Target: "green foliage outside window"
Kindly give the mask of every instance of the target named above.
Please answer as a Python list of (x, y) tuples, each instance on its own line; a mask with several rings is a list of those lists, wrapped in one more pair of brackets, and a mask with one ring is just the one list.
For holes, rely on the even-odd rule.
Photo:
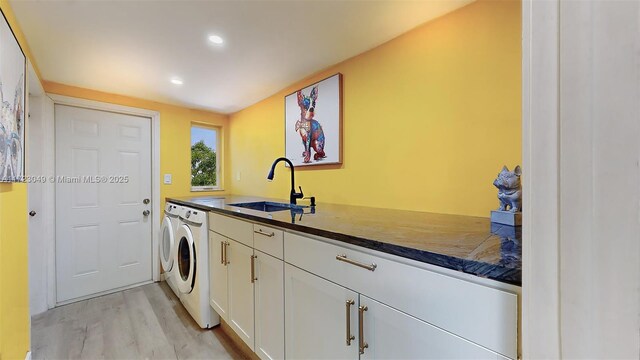
[(191, 186), (217, 186), (217, 168), (216, 153), (202, 141), (199, 141), (191, 146)]

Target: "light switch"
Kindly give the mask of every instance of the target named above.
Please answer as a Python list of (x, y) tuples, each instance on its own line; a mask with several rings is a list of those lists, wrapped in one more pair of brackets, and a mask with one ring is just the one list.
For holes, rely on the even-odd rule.
[(236, 175), (236, 180), (239, 181), (241, 180), (241, 173), (239, 170)]
[(165, 174), (164, 177), (164, 184), (172, 184), (172, 175), (170, 174)]

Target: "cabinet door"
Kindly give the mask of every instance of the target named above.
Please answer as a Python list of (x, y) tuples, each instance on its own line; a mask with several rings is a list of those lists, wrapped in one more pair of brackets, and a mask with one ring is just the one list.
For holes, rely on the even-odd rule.
[[(285, 332), (286, 358), (291, 359), (358, 359), (357, 339), (347, 344), (347, 336), (356, 335), (357, 323), (357, 293), (285, 263)], [(347, 301), (353, 302), (347, 313)], [(346, 325), (350, 321), (350, 328)]]
[(209, 231), (209, 280), (210, 284), (209, 302), (211, 306), (218, 314), (223, 319), (228, 323), (228, 301), (227, 278), (227, 267), (224, 258), (223, 249), (228, 239), (214, 232)]
[(255, 250), (255, 271), (256, 279), (254, 284), (255, 300), (255, 352), (262, 360), (279, 359), (284, 359), (284, 262), (276, 258), (256, 250)]
[(366, 311), (359, 311), (358, 318), (362, 315), (363, 327), (362, 332), (355, 336), (358, 341), (362, 340), (367, 346), (360, 358), (361, 360), (372, 359), (506, 359), (501, 356), (464, 339), (364, 296), (360, 294), (360, 306), (366, 307)]
[(228, 319), (228, 324), (245, 343), (254, 351), (254, 288), (252, 279), (251, 266), (253, 254), (253, 249), (234, 240), (228, 239), (227, 251), (228, 291), (228, 305), (229, 312)]

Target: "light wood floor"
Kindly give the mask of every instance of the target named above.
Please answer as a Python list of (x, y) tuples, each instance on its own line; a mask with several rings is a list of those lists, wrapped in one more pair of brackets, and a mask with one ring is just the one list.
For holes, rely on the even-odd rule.
[(32, 318), (32, 359), (243, 359), (241, 351), (219, 327), (209, 330), (200, 329), (165, 282), (151, 284), (112, 294), (55, 308)]

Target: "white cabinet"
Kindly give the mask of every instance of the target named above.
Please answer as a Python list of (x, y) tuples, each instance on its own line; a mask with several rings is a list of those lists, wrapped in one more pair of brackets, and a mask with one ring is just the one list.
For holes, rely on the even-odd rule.
[(266, 253), (279, 259), (283, 259), (283, 231), (269, 227), (255, 224), (253, 225), (254, 233), (254, 248), (264, 253)]
[(360, 295), (360, 307), (358, 317), (362, 316), (363, 325), (362, 332), (358, 331), (356, 337), (359, 346), (361, 340), (365, 346), (359, 360), (374, 359), (503, 359), (503, 357), (462, 338), (362, 295)]
[(358, 359), (358, 350), (357, 339), (352, 340), (347, 345), (347, 336), (354, 336), (356, 332), (358, 294), (352, 291), (285, 263), (285, 330), (286, 358), (291, 359)]
[(370, 251), (363, 251), (334, 242), (310, 237), (217, 214), (210, 214), (210, 304), (258, 357), (264, 360), (281, 359), (417, 359), (517, 359), (517, 291), (456, 278)]
[(365, 359), (506, 359), (498, 354), (421, 320), (336, 284), (285, 263), (285, 338), (287, 359), (315, 358), (320, 359)]
[[(210, 305), (248, 346), (263, 360), (284, 359), (284, 262), (282, 258), (283, 248), (282, 231), (265, 227), (257, 227), (254, 231), (253, 224), (215, 214), (210, 214), (210, 270)], [(254, 234), (256, 238), (256, 249), (253, 248)], [(263, 249), (274, 256), (258, 250)]]
[(357, 292), (427, 323), (511, 358), (517, 358), (518, 299), (515, 293), (455, 278), (418, 267), (409, 265), (371, 253), (348, 248), (324, 241), (286, 232), (284, 238), (285, 262)]
[(224, 254), (228, 243), (228, 239), (212, 231), (209, 231), (209, 258), (210, 274), (209, 278), (210, 282), (210, 286), (209, 301), (210, 305), (220, 316), (224, 320), (228, 323), (228, 288), (227, 290), (228, 278), (227, 266)]
[(255, 301), (255, 352), (262, 360), (277, 359), (283, 359), (285, 354), (284, 343), (284, 262), (281, 260), (259, 251), (255, 249), (255, 281), (254, 285)]
[(229, 239), (229, 244), (226, 250), (228, 278), (228, 324), (247, 345), (253, 350), (254, 348), (254, 293), (252, 264), (254, 260), (253, 257), (253, 249), (236, 241)]

